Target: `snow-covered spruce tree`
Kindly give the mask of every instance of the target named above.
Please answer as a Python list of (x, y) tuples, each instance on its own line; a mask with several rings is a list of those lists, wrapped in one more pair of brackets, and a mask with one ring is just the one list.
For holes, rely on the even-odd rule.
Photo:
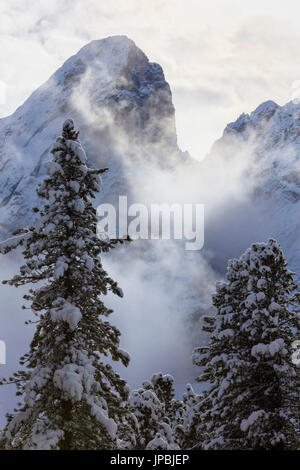
[(120, 361), (126, 366), (129, 361), (128, 354), (119, 348), (120, 332), (105, 319), (112, 312), (104, 305), (102, 298), (109, 290), (121, 297), (122, 291), (103, 269), (99, 255), (114, 247), (116, 241), (101, 241), (96, 234), (97, 217), (91, 201), (100, 188), (102, 170), (89, 169), (86, 164), (86, 156), (78, 138), (78, 132), (74, 128), (73, 121), (69, 119), (63, 125), (62, 136), (58, 138), (51, 151), (54, 159), (46, 164), (48, 176), (38, 188), (37, 193), (45, 202), (44, 209), (34, 209), (41, 215), (37, 225), (26, 230), (20, 230), (15, 237), (2, 244), (2, 252), (6, 253), (17, 247), (22, 247), (25, 264), (20, 269), (20, 274), (5, 283), (15, 286), (38, 283), (36, 288), (30, 288), (29, 293), (23, 297), (30, 302), (32, 310), (37, 317), (37, 327), (28, 353), (20, 360), (28, 369), (16, 373), (14, 378), (1, 383), (16, 382), (19, 395), (24, 395), (24, 402), (10, 418), (1, 438), (6, 449), (113, 449), (123, 444), (118, 441), (118, 428), (129, 431), (128, 416), (128, 386), (114, 370), (107, 360)]
[(176, 427), (176, 416), (181, 405), (174, 397), (174, 378), (168, 374), (157, 373), (152, 376), (150, 381), (144, 381), (140, 389), (133, 391), (131, 399), (132, 409), (137, 419), (137, 440), (136, 449), (161, 450), (174, 450), (179, 449), (176, 438), (175, 425)]
[(197, 448), (199, 441), (197, 434), (197, 430), (199, 409), (199, 403), (201, 400), (201, 395), (197, 394), (194, 390), (191, 384), (187, 384), (185, 393), (183, 395), (182, 401), (175, 419), (176, 424), (174, 429), (175, 431), (176, 441), (181, 449), (192, 449), (195, 445)]
[(292, 360), (293, 349), (292, 344), (299, 334), (299, 318), (295, 312), (294, 304), (298, 294), (294, 294), (296, 287), (292, 273), (288, 271), (286, 261), (278, 243), (271, 238), (267, 243), (255, 243), (238, 259), (231, 260), (228, 265), (227, 282), (218, 285), (213, 301), (217, 311), (215, 319), (208, 317), (206, 330), (211, 332), (209, 348), (199, 348), (195, 352), (195, 363), (205, 368), (199, 381), (211, 383), (209, 390), (205, 392), (194, 416), (197, 422), (199, 447), (205, 449), (292, 449), (299, 448), (299, 379), (299, 370)]

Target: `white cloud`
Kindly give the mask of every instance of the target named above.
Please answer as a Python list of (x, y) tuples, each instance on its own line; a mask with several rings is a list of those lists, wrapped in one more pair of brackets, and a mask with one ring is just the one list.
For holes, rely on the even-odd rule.
[(7, 87), (5, 82), (1, 80), (0, 81), (0, 105), (2, 105), (6, 103), (6, 89)]

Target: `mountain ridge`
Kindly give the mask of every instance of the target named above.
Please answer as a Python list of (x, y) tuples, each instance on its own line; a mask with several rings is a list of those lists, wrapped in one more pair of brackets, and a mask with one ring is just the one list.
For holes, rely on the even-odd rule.
[[(149, 161), (162, 167), (170, 167), (186, 159), (187, 155), (178, 149), (175, 122), (175, 114), (170, 87), (166, 81), (160, 65), (152, 63), (133, 41), (124, 36), (115, 36), (94, 41), (80, 49), (78, 53), (71, 57), (11, 115), (0, 120), (0, 233), (2, 238), (7, 236), (20, 225), (26, 225), (33, 220), (30, 207), (38, 203), (33, 189), (45, 175), (43, 164), (49, 158), (48, 154), (51, 144), (60, 133), (62, 121), (71, 116), (81, 132), (80, 136), (87, 151), (90, 166), (109, 166), (112, 172), (107, 178), (108, 183), (115, 184), (117, 180), (121, 190), (130, 192), (125, 175), (133, 164)], [(112, 186), (107, 183), (107, 196)]]
[(244, 161), (242, 171), (240, 175), (249, 191), (248, 200), (256, 211), (258, 228), (256, 241), (270, 237), (277, 238), (283, 247), (292, 269), (297, 272), (298, 279), (300, 279), (300, 222), (299, 218), (300, 208), (300, 106), (298, 102), (293, 101), (281, 106), (270, 100), (260, 104), (251, 114), (242, 113), (234, 122), (227, 125), (221, 138), (215, 142), (205, 164), (209, 166), (217, 165), (223, 160), (230, 166), (232, 162), (238, 162), (239, 158)]
[[(34, 217), (31, 208), (38, 204), (34, 189), (45, 176), (44, 164), (48, 157), (50, 146), (60, 133), (62, 122), (70, 116), (75, 120), (91, 166), (102, 167), (108, 166), (110, 170), (105, 177), (102, 194), (99, 198), (115, 205), (119, 195), (126, 195), (134, 202), (143, 202), (143, 197), (151, 202), (167, 202), (172, 199), (189, 200), (206, 204), (207, 213), (205, 250), (215, 253), (224, 251), (222, 264), (216, 263), (218, 271), (224, 272), (224, 263), (230, 257), (237, 256), (252, 242), (276, 236), (283, 246), (293, 269), (299, 271), (300, 255), (298, 214), (300, 197), (300, 104), (293, 102), (280, 106), (271, 100), (262, 103), (249, 114), (244, 113), (225, 127), (222, 137), (215, 142), (209, 155), (200, 163), (178, 148), (176, 132), (175, 113), (170, 87), (159, 64), (150, 62), (146, 55), (127, 36), (113, 36), (87, 44), (71, 57), (10, 116), (0, 119), (0, 236), (5, 239), (15, 228), (33, 223)], [(237, 212), (233, 212), (227, 220), (210, 216), (212, 192), (227, 191), (232, 181), (226, 179), (231, 171), (236, 171), (239, 186), (244, 187), (235, 195), (235, 199), (241, 196)], [(242, 237), (240, 227), (250, 222), (242, 220), (251, 205), (252, 217), (247, 236)], [(152, 189), (150, 175), (166, 188)], [(227, 199), (226, 215), (237, 201)], [(201, 186), (209, 189), (208, 195), (200, 192)], [(222, 188), (218, 187), (220, 175), (224, 180)], [(160, 177), (164, 173), (172, 176), (169, 180)], [(224, 233), (222, 241), (217, 234)], [(228, 238), (228, 247), (223, 241)]]

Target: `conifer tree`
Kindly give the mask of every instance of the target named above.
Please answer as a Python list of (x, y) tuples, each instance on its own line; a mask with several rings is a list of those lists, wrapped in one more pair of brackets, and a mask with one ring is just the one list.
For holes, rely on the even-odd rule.
[(193, 449), (194, 447), (198, 448), (199, 440), (197, 436), (197, 429), (199, 410), (199, 404), (201, 400), (201, 395), (197, 394), (194, 390), (191, 384), (187, 384), (185, 393), (183, 395), (182, 401), (175, 419), (176, 424), (175, 429), (176, 441), (181, 449)]
[(16, 287), (27, 284), (31, 285), (28, 295), (24, 296), (37, 318), (37, 326), (29, 351), (21, 360), (21, 365), (27, 366), (11, 379), (2, 383), (16, 382), (19, 395), (24, 395), (24, 402), (9, 418), (8, 423), (2, 434), (2, 445), (7, 449), (112, 449), (123, 444), (118, 441), (118, 427), (129, 432), (128, 409), (128, 387), (111, 365), (111, 361), (121, 361), (126, 367), (129, 361), (129, 355), (119, 348), (120, 331), (106, 320), (112, 311), (103, 304), (103, 297), (109, 290), (120, 297), (123, 293), (103, 268), (100, 257), (101, 253), (109, 251), (118, 241), (101, 241), (96, 233), (97, 217), (91, 200), (100, 189), (102, 170), (87, 168), (85, 153), (78, 138), (72, 119), (63, 123), (62, 136), (58, 137), (51, 151), (54, 159), (46, 164), (48, 176), (36, 191), (44, 204), (43, 208), (34, 210), (40, 215), (36, 226), (16, 232), (16, 236), (2, 244), (1, 251), (5, 253), (21, 246), (25, 263), (20, 269), (20, 274), (5, 282)]
[(296, 285), (289, 270), (280, 247), (275, 240), (271, 239), (266, 243), (255, 243), (238, 259), (231, 260), (228, 266), (226, 282), (218, 285), (213, 301), (217, 311), (215, 318), (207, 318), (206, 330), (211, 332), (209, 348), (199, 348), (195, 352), (195, 363), (205, 367), (199, 381), (208, 382), (212, 385), (204, 394), (194, 416), (196, 420), (199, 446), (204, 449), (292, 449), (299, 448), (299, 369), (292, 360), (294, 339), (299, 338), (299, 318), (294, 309), (300, 294), (295, 294)]
[(174, 385), (174, 379), (171, 375), (159, 373), (153, 375), (150, 381), (144, 381), (141, 388), (133, 392), (131, 400), (133, 411), (137, 419), (137, 449), (160, 450), (174, 450), (179, 448), (176, 438), (175, 425), (176, 427), (176, 416), (181, 405), (175, 398)]

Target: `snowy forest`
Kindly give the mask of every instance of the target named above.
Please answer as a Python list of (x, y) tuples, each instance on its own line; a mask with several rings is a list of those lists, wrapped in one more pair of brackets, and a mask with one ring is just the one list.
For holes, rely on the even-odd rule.
[(130, 359), (128, 353), (120, 348), (120, 331), (106, 319), (112, 311), (105, 306), (103, 299), (108, 290), (119, 296), (123, 294), (116, 283), (103, 268), (100, 255), (129, 240), (102, 240), (97, 234), (97, 216), (91, 201), (100, 190), (102, 169), (90, 169), (72, 119), (67, 119), (51, 150), (54, 159), (46, 164), (48, 176), (36, 191), (43, 202), (40, 208), (33, 208), (39, 215), (37, 224), (30, 228), (17, 230), (13, 237), (1, 243), (1, 252), (5, 254), (21, 246), (25, 263), (12, 279), (2, 281), (14, 286), (39, 284), (36, 288), (30, 287), (24, 297), (37, 318), (35, 332), (28, 352), (19, 361), (23, 368), (11, 377), (0, 382), (2, 386), (13, 383), (17, 385), (17, 395), (24, 397), (18, 408), (7, 416), (8, 423), (1, 434), (1, 448), (6, 449), (58, 449), (62, 450), (119, 449), (175, 450), (182, 449), (297, 449), (299, 445), (299, 369), (296, 362), (291, 361), (294, 352), (291, 340), (299, 329), (300, 294), (277, 240), (252, 244), (240, 258), (229, 261), (225, 282), (218, 284), (212, 300), (216, 315), (204, 317), (203, 329), (211, 334), (208, 346), (195, 348), (193, 362), (203, 369), (198, 381), (210, 384), (202, 394), (197, 394), (189, 383), (181, 400), (175, 398), (174, 379), (170, 374), (156, 373), (131, 394), (127, 384), (114, 369), (113, 362), (120, 361), (126, 366)]
[(242, 1), (156, 0), (71, 0), (3, 0), (0, 9), (0, 101), (0, 451), (83, 451), (110, 451), (108, 455), (209, 455), (203, 451), (300, 451), (300, 121), (299, 2)]

